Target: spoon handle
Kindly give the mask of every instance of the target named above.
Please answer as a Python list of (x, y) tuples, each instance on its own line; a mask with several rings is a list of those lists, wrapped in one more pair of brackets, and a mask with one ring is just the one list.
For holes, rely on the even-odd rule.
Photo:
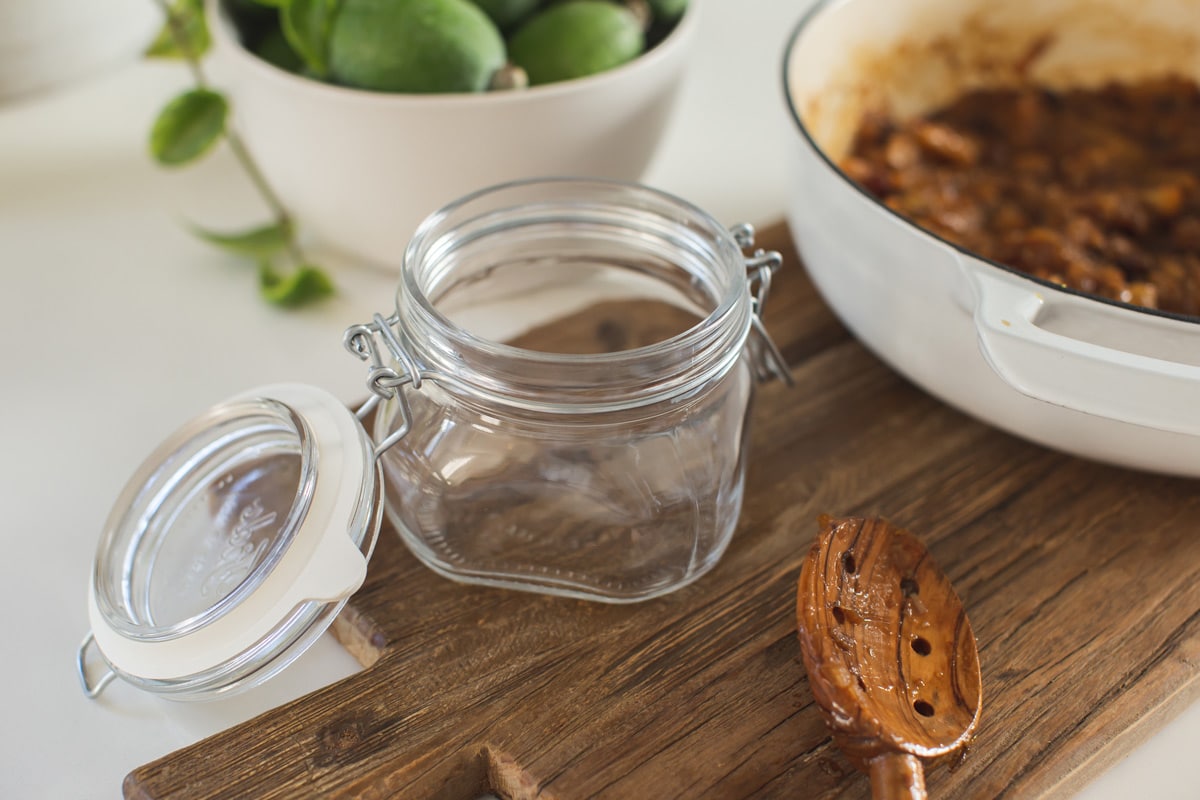
[(922, 761), (914, 755), (893, 752), (877, 756), (868, 761), (873, 800), (926, 800), (927, 796), (924, 780)]

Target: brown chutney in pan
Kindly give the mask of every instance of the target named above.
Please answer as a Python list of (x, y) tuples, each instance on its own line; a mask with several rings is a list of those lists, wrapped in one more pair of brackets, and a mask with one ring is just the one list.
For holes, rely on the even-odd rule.
[(863, 118), (850, 154), (840, 165), (846, 174), (895, 211), (929, 231), (982, 256), (1055, 283), (1116, 300), (1183, 314), (1200, 314), (1200, 87), (1190, 80), (1169, 77), (1147, 81), (1057, 92), (1034, 86), (970, 91), (939, 111), (906, 122), (882, 114), (870, 114)]

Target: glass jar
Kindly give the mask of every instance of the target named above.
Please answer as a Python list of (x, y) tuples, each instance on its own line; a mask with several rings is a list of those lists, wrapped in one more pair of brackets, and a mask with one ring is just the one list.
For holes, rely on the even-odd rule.
[[(437, 573), (461, 581), (613, 602), (631, 602), (659, 596), (692, 582), (716, 565), (736, 527), (743, 495), (749, 418), (755, 375), (788, 374), (757, 318), (779, 255), (760, 253), (747, 260), (740, 249), (753, 239), (747, 227), (731, 233), (697, 207), (646, 187), (601, 181), (545, 180), (510, 184), (470, 195), (427, 219), (406, 249), (394, 316), (347, 332), (352, 350), (376, 359), (369, 386), (386, 399), (376, 417), (375, 440), (390, 445), (380, 456), (386, 493), (385, 512), (412, 552)], [(532, 323), (534, 329), (513, 345), (500, 341)], [(390, 354), (390, 365), (379, 360), (378, 340)]]
[[(420, 227), (407, 250), (394, 315), (348, 329), (345, 340), (351, 352), (368, 361), (371, 398), (356, 414), (318, 386), (279, 383), (245, 392), (182, 426), (135, 472), (113, 509), (97, 549), (88, 596), (90, 631), (79, 648), (76, 665), (84, 692), (95, 698), (114, 678), (178, 700), (223, 696), (254, 686), (282, 669), (326, 628), (363, 581), (384, 512), (412, 551), (433, 570), (457, 580), (612, 602), (632, 602), (664, 594), (697, 579), (717, 563), (737, 524), (744, 485), (749, 414), (755, 378), (790, 375), (758, 318), (780, 260), (777, 253), (742, 254), (754, 236), (746, 225), (728, 232), (702, 211), (671, 196), (638, 185), (561, 179), (513, 183), (471, 195), (435, 214)], [(375, 412), (374, 438), (360, 423)]]

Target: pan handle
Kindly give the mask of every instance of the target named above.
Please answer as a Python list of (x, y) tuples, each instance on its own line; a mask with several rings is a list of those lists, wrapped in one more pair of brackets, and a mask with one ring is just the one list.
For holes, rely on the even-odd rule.
[[(1092, 415), (1160, 430), (1189, 434), (1200, 434), (1200, 324), (1143, 314), (1096, 301), (1043, 288), (1030, 281), (992, 268), (963, 266), (975, 290), (974, 321), (982, 354), (999, 377), (1019, 392), (1036, 399)], [(1113, 339), (1112, 330), (1126, 331), (1139, 352), (1099, 341)], [(1051, 328), (1100, 332), (1088, 341)], [(1169, 353), (1190, 353), (1193, 364)]]

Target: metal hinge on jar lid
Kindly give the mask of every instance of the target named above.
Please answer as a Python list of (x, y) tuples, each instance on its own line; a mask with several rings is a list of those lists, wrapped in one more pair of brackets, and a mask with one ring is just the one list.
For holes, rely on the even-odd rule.
[[(416, 362), (399, 340), (394, 329), (399, 320), (397, 313), (386, 318), (375, 312), (371, 322), (352, 326), (345, 331), (342, 342), (348, 351), (362, 360), (369, 362), (367, 386), (371, 393), (370, 397), (355, 413), (360, 421), (366, 419), (383, 399), (394, 399), (397, 403), (397, 421), (395, 429), (375, 447), (377, 457), (400, 440), (410, 431), (411, 415), (406, 394), (399, 389), (409, 383), (415, 390), (421, 387), (423, 374)], [(375, 336), (381, 338), (386, 349), (400, 370), (384, 364)]]
[[(754, 356), (753, 362), (757, 378), (761, 381), (777, 378), (790, 387), (795, 385), (788, 364), (766, 329), (762, 319), (774, 275), (783, 264), (782, 255), (776, 251), (768, 251), (758, 248), (744, 259), (747, 273), (747, 282), (752, 296), (752, 332), (755, 338), (748, 344)], [(754, 247), (755, 231), (752, 225), (744, 223), (733, 226), (730, 231), (735, 241), (742, 250)]]

